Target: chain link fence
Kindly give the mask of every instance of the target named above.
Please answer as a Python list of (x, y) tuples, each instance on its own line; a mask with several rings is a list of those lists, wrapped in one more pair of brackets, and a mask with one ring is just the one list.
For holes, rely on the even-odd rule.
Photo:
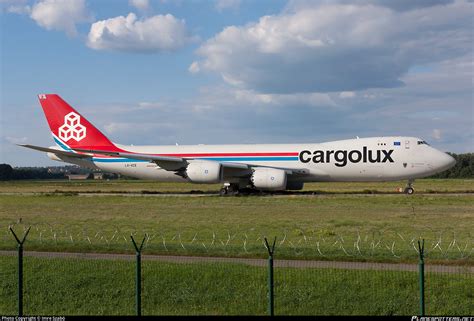
[[(419, 273), (417, 264), (299, 260), (278, 260), (278, 245), (277, 241), (274, 264), (274, 296), (275, 315), (420, 315)], [(147, 255), (146, 251), (142, 254), (141, 283), (141, 311), (143, 315), (264, 315), (268, 313), (268, 261), (264, 259)], [(25, 315), (136, 315), (135, 295), (136, 257), (132, 254), (114, 254), (31, 252), (26, 251), (24, 259), (24, 303), (23, 310)], [(431, 264), (428, 255), (425, 267), (425, 297), (426, 315), (474, 315), (474, 268), (468, 265), (458, 266)], [(17, 252), (13, 251), (0, 251), (0, 315), (17, 315), (17, 295), (18, 269)], [(263, 248), (262, 257), (269, 254)]]

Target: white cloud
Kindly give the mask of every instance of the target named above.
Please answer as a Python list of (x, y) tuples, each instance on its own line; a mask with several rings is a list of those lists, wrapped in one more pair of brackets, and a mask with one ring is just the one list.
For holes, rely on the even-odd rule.
[(0, 4), (2, 7), (6, 5), (7, 6), (14, 4), (24, 4), (28, 1), (26, 0), (0, 0)]
[(27, 4), (27, 0), (0, 0), (0, 13), (4, 13), (5, 12), (10, 13), (25, 14), (29, 7)]
[(165, 104), (158, 102), (139, 102), (138, 105), (135, 110), (141, 110), (139, 111), (146, 110), (161, 110), (167, 107)]
[(200, 68), (198, 62), (194, 61), (196, 62), (194, 62), (189, 66), (188, 71), (192, 73), (196, 73), (200, 71)]
[(122, 16), (117, 17), (95, 22), (91, 27), (89, 32), (87, 44), (90, 48), (98, 50), (108, 50), (138, 52), (154, 52), (175, 50), (196, 39), (190, 36), (189, 37), (186, 27), (185, 21), (177, 19), (172, 14), (158, 15), (144, 19), (138, 19), (134, 13), (129, 13), (126, 17)]
[(107, 123), (104, 127), (105, 132), (108, 134), (113, 134), (117, 132), (124, 131), (128, 131), (133, 129), (131, 128), (135, 127), (131, 124), (123, 123), (110, 122), (112, 123)]
[(146, 11), (150, 9), (150, 5), (149, 0), (129, 0), (129, 5), (134, 7), (142, 11)]
[[(330, 4), (341, 4), (364, 5), (374, 5), (386, 7), (398, 11), (406, 11), (426, 7), (430, 7), (438, 5), (445, 5), (454, 2), (454, 0), (387, 0), (320, 0), (321, 3)], [(314, 6), (314, 0), (289, 0), (286, 6), (286, 10), (289, 11), (297, 9), (303, 9), (309, 7)]]
[(228, 9), (235, 10), (239, 8), (241, 3), (241, 0), (216, 0), (215, 4), (215, 8), (219, 11), (222, 11)]
[[(133, 122), (122, 121), (124, 122), (114, 122), (108, 123), (104, 125), (104, 130), (107, 135), (113, 135), (134, 132), (136, 136), (136, 134), (140, 134), (145, 135), (158, 129), (163, 130), (169, 130), (180, 126), (175, 123), (157, 122), (149, 122), (143, 121), (138, 124)], [(135, 141), (131, 143), (136, 143)]]
[(30, 17), (40, 26), (48, 30), (53, 30), (64, 31), (70, 36), (75, 36), (77, 33), (76, 24), (90, 21), (90, 15), (86, 7), (85, 0), (76, 0), (72, 1), (68, 0), (43, 0), (36, 2), (31, 9)]
[(330, 98), (328, 94), (320, 93), (307, 93), (285, 94), (264, 94), (249, 90), (235, 90), (233, 91), (229, 91), (228, 95), (233, 97), (235, 101), (253, 105), (264, 105), (283, 106), (326, 107), (332, 107), (336, 106), (335, 102)]
[(6, 136), (4, 137), (6, 141), (12, 144), (22, 144), (27, 142), (28, 141), (28, 137), (18, 137)]
[(391, 88), (403, 85), (401, 78), (413, 66), (445, 60), (471, 52), (473, 33), (471, 26), (474, 3), (459, 1), (450, 4), (416, 8), (412, 10), (395, 10), (387, 6), (371, 4), (321, 4), (312, 0), (306, 8), (277, 15), (261, 17), (258, 22), (240, 26), (229, 26), (203, 44), (196, 52), (203, 58), (194, 63), (190, 71), (211, 71), (220, 74), (228, 84), (267, 93), (354, 91), (370, 88)]
[(440, 140), (441, 138), (441, 136), (442, 134), (440, 129), (434, 129), (432, 135), (433, 138), (437, 140)]
[(371, 93), (364, 93), (363, 97), (367, 99), (373, 99), (377, 98), (375, 94)]
[(27, 14), (29, 15), (31, 12), (31, 7), (28, 5), (12, 5), (7, 8), (7, 12), (9, 13), (22, 14), (20, 15)]
[(355, 92), (349, 91), (344, 91), (339, 94), (339, 97), (344, 99), (347, 98), (354, 98), (356, 96)]

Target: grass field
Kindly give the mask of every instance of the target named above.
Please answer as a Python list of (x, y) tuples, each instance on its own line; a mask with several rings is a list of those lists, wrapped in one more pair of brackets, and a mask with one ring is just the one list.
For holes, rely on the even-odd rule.
[[(80, 182), (57, 181), (1, 182), (0, 191), (14, 195), (0, 195), (0, 249), (12, 249), (16, 246), (8, 230), (9, 225), (20, 231), (30, 225), (32, 229), (25, 247), (30, 250), (106, 252), (132, 252), (129, 237), (132, 233), (139, 237), (147, 233), (146, 253), (162, 254), (263, 257), (267, 254), (263, 244), (263, 236), (277, 237), (277, 256), (284, 258), (300, 258), (332, 260), (393, 261), (417, 261), (416, 246), (417, 239), (426, 238), (427, 257), (444, 264), (473, 264), (474, 193), (458, 194), (463, 191), (473, 192), (473, 180), (418, 180), (416, 186), (417, 192), (425, 191), (430, 194), (408, 196), (401, 194), (370, 194), (362, 195), (340, 194), (369, 191), (382, 192), (393, 191), (397, 183), (369, 183), (309, 184), (307, 190), (320, 191), (321, 195), (311, 196), (286, 195), (282, 196), (221, 198), (216, 196), (192, 197), (152, 196), (148, 197), (98, 196), (77, 196), (73, 192), (97, 191), (102, 192), (188, 192), (197, 185), (158, 183), (140, 181)], [(201, 191), (216, 190), (217, 186), (198, 185)], [(35, 195), (20, 195), (21, 192), (47, 193)], [(449, 192), (449, 194), (435, 194), (435, 192)], [(58, 190), (67, 193), (53, 193)]]
[[(134, 253), (129, 234), (138, 238), (147, 235), (143, 254), (192, 255), (247, 257), (267, 257), (262, 237), (277, 238), (275, 258), (358, 261), (417, 262), (416, 242), (425, 238), (427, 264), (473, 265), (474, 195), (472, 180), (419, 180), (415, 186), (418, 194), (408, 196), (394, 192), (405, 183), (335, 183), (308, 184), (303, 192), (289, 195), (220, 198), (214, 194), (220, 186), (159, 183), (142, 181), (28, 181), (0, 183), (0, 249), (13, 250), (17, 246), (7, 227), (12, 227), (20, 234), (29, 226), (33, 226), (24, 246), (26, 250), (88, 252)], [(307, 268), (275, 268), (275, 314), (326, 314), (413, 315), (419, 313), (418, 279), (416, 272)], [(143, 313), (156, 315), (171, 314), (261, 315), (267, 312), (266, 268), (233, 263), (173, 263), (143, 261)], [(101, 260), (25, 257), (25, 312), (32, 315), (43, 314), (134, 315), (134, 262), (123, 260)], [(428, 272), (426, 284), (426, 310), (430, 315), (473, 315), (474, 279), (472, 273), (440, 273)], [(0, 314), (14, 314), (16, 310), (16, 257), (0, 255)], [(184, 194), (178, 196), (160, 195), (167, 193)], [(192, 197), (195, 192), (209, 195)]]
[[(416, 272), (350, 270), (338, 269), (317, 269), (275, 268), (275, 314), (319, 315), (363, 314), (374, 315), (415, 315), (419, 313), (418, 279)], [(142, 274), (143, 284), (142, 305), (144, 314), (163, 315), (179, 314), (184, 315), (208, 314), (215, 315), (264, 315), (267, 310), (266, 268), (249, 266), (241, 264), (215, 263), (211, 264), (197, 263), (187, 264), (144, 261)], [(29, 315), (134, 315), (134, 261), (35, 258), (25, 257), (25, 313)], [(427, 273), (426, 292), (426, 312), (430, 315), (470, 315), (474, 313), (473, 300), (474, 279), (471, 274)], [(16, 312), (16, 257), (0, 256), (0, 315), (10, 315)]]

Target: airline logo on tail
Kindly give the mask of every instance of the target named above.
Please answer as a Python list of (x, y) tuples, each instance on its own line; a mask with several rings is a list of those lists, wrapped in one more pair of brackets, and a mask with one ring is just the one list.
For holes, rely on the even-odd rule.
[(72, 139), (78, 142), (82, 140), (82, 139), (86, 137), (86, 127), (80, 123), (80, 116), (74, 112), (71, 112), (64, 117), (64, 123), (59, 129), (59, 136), (62, 140), (66, 142)]

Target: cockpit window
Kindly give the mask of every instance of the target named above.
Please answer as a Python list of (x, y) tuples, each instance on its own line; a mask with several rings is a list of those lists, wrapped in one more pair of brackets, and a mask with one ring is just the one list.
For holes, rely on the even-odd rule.
[(420, 145), (425, 144), (426, 145), (430, 145), (425, 141), (417, 141), (417, 144)]

